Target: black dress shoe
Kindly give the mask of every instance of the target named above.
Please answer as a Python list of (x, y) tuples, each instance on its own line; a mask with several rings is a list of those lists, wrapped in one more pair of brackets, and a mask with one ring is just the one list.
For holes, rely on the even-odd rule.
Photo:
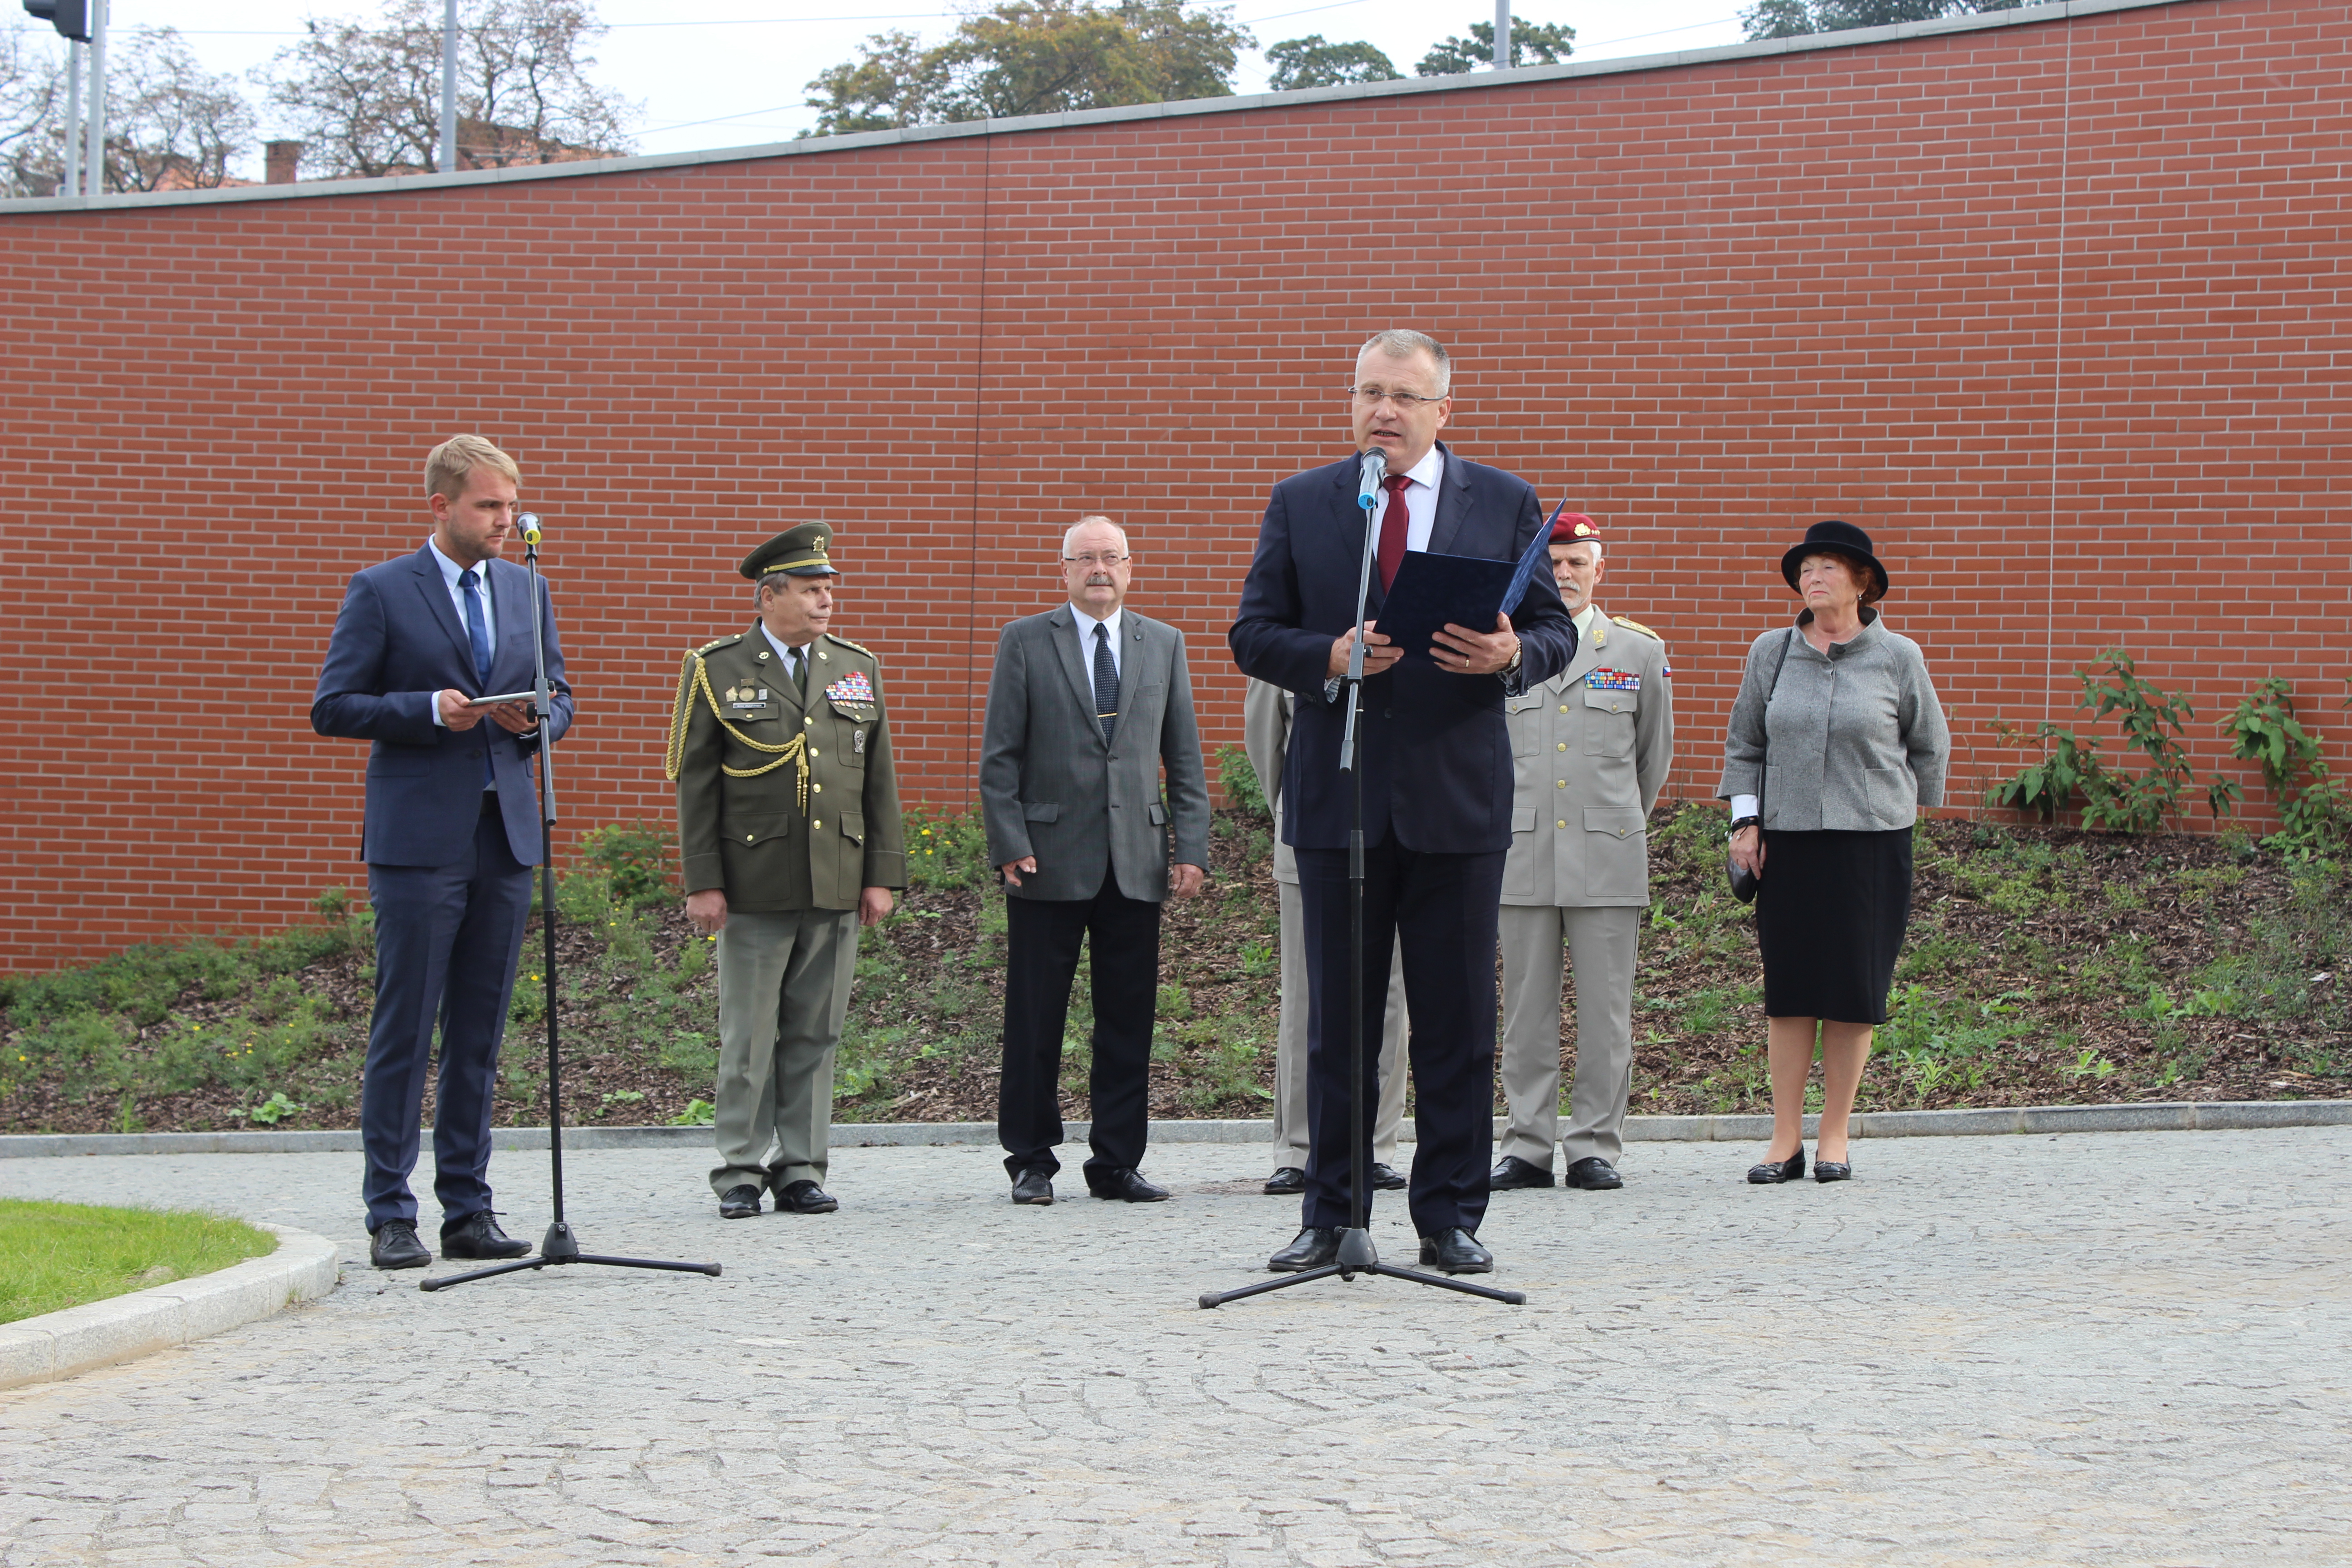
[(1042, 1170), (1030, 1169), (1020, 1172), (1013, 1179), (1011, 1200), (1017, 1205), (1050, 1205), (1055, 1201), (1049, 1174)]
[(454, 1227), (445, 1225), (441, 1236), (441, 1253), (444, 1259), (493, 1260), (520, 1258), (532, 1250), (530, 1243), (506, 1237), (492, 1212), (485, 1210), (467, 1217)]
[(1817, 1159), (1814, 1165), (1814, 1179), (1819, 1183), (1841, 1182), (1850, 1180), (1852, 1176), (1850, 1163), (1822, 1161)]
[(814, 1180), (802, 1179), (787, 1184), (775, 1196), (776, 1211), (809, 1215), (835, 1212), (839, 1205), (837, 1200), (824, 1192)]
[(1805, 1169), (1805, 1155), (1801, 1144), (1786, 1162), (1764, 1162), (1752, 1166), (1748, 1173), (1747, 1182), (1756, 1184), (1779, 1184), (1801, 1178)]
[(1607, 1161), (1598, 1157), (1586, 1157), (1570, 1164), (1565, 1174), (1566, 1185), (1587, 1190), (1612, 1190), (1621, 1188), (1623, 1184), (1621, 1176)]
[(1382, 1163), (1374, 1163), (1371, 1167), (1371, 1183), (1375, 1191), (1392, 1191), (1404, 1190), (1409, 1184), (1406, 1177), (1389, 1164)]
[(757, 1216), (761, 1211), (760, 1187), (745, 1184), (730, 1187), (719, 1197), (719, 1215), (724, 1219), (736, 1219)]
[(1449, 1227), (1434, 1236), (1422, 1237), (1419, 1262), (1424, 1267), (1435, 1267), (1449, 1274), (1493, 1272), (1494, 1261), (1492, 1254), (1477, 1242), (1469, 1231), (1461, 1227)]
[(1121, 1168), (1103, 1173), (1087, 1172), (1086, 1180), (1091, 1195), (1099, 1199), (1125, 1201), (1130, 1203), (1151, 1203), (1168, 1200), (1171, 1195), (1169, 1189), (1151, 1184), (1132, 1168)]
[(1490, 1191), (1527, 1188), (1550, 1188), (1556, 1184), (1552, 1172), (1517, 1156), (1507, 1155), (1501, 1159), (1489, 1173)]
[(1267, 1270), (1278, 1272), (1297, 1272), (1329, 1265), (1337, 1261), (1341, 1233), (1339, 1228), (1308, 1226), (1302, 1229), (1291, 1244), (1273, 1254), (1267, 1260)]
[(1304, 1193), (1306, 1185), (1306, 1176), (1303, 1169), (1296, 1166), (1285, 1166), (1276, 1170), (1265, 1184), (1263, 1190), (1266, 1195), (1298, 1195)]
[(379, 1270), (425, 1267), (431, 1262), (431, 1254), (418, 1239), (414, 1221), (392, 1220), (383, 1223), (371, 1237), (371, 1264)]

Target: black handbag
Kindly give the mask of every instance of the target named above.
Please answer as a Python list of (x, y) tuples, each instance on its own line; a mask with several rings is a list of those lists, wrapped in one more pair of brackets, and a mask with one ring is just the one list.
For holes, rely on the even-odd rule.
[[(1753, 903), (1760, 884), (1759, 874), (1742, 868), (1732, 858), (1727, 846), (1727, 863), (1732, 896), (1742, 904)], [(1765, 705), (1769, 721), (1769, 705), (1774, 693), (1795, 632), (1792, 626), (1784, 637), (1768, 687)], [(1763, 797), (1763, 780), (1769, 775), (1765, 767), (1759, 764), (1759, 830), (1760, 842)], [(1769, 763), (1769, 725), (1768, 721), (1763, 763)]]

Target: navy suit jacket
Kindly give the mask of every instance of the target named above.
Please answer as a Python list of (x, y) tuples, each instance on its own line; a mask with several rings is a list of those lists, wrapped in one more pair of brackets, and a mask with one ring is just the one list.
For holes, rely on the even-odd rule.
[[(525, 866), (539, 863), (541, 837), (535, 785), (525, 757), (539, 742), (512, 735), (487, 717), (468, 731), (453, 731), (434, 722), (435, 693), (451, 688), (476, 696), (528, 689), (534, 679), (530, 575), (521, 567), (495, 558), (486, 563), (497, 637), (488, 688), (477, 679), (470, 643), (430, 547), (356, 574), (339, 614), (311, 707), (312, 728), (324, 736), (370, 740), (362, 858), (373, 865), (436, 867), (457, 863), (472, 853), (483, 785), (481, 755), (488, 751), (510, 849)], [(542, 599), (541, 616), (554, 713), (541, 727), (559, 738), (572, 721), (573, 705), (550, 605)]]
[[(1273, 489), (1228, 644), (1243, 673), (1297, 694), (1281, 793), (1285, 840), (1299, 848), (1346, 848), (1353, 820), (1352, 787), (1339, 763), (1346, 702), (1323, 697), (1331, 644), (1356, 622), (1355, 595), (1369, 513), (1358, 504), (1358, 463), (1353, 458), (1283, 480)], [(1514, 780), (1502, 680), (1446, 672), (1423, 660), (1407, 660), (1365, 680), (1361, 713), (1365, 845), (1377, 847), (1392, 833), (1403, 848), (1429, 854), (1507, 851)], [(1516, 561), (1545, 521), (1533, 488), (1509, 473), (1465, 460), (1448, 450), (1429, 548), (1432, 552)], [(1548, 570), (1538, 572), (1513, 623), (1522, 640), (1522, 665), (1509, 689), (1529, 689), (1568, 667), (1578, 637)], [(1376, 570), (1370, 584), (1369, 612), (1376, 621), (1384, 593)]]

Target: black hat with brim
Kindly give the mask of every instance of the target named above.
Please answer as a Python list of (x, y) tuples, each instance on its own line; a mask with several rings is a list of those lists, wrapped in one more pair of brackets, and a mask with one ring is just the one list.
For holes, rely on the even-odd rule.
[(1865, 590), (1862, 602), (1867, 604), (1884, 597), (1891, 586), (1886, 570), (1872, 552), (1872, 542), (1864, 531), (1843, 521), (1825, 520), (1810, 526), (1802, 542), (1785, 552), (1781, 563), (1783, 576), (1792, 590), (1799, 587), (1799, 566), (1807, 556), (1830, 552), (1845, 556), (1867, 569), (1875, 582), (1874, 591)]

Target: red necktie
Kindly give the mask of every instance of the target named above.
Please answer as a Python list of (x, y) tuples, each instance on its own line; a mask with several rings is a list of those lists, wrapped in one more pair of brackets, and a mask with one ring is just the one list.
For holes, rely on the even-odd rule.
[(1411, 481), (1408, 475), (1391, 475), (1383, 480), (1389, 497), (1382, 518), (1377, 559), (1381, 581), (1384, 594), (1391, 587), (1397, 571), (1406, 551), (1410, 520), (1404, 491)]

